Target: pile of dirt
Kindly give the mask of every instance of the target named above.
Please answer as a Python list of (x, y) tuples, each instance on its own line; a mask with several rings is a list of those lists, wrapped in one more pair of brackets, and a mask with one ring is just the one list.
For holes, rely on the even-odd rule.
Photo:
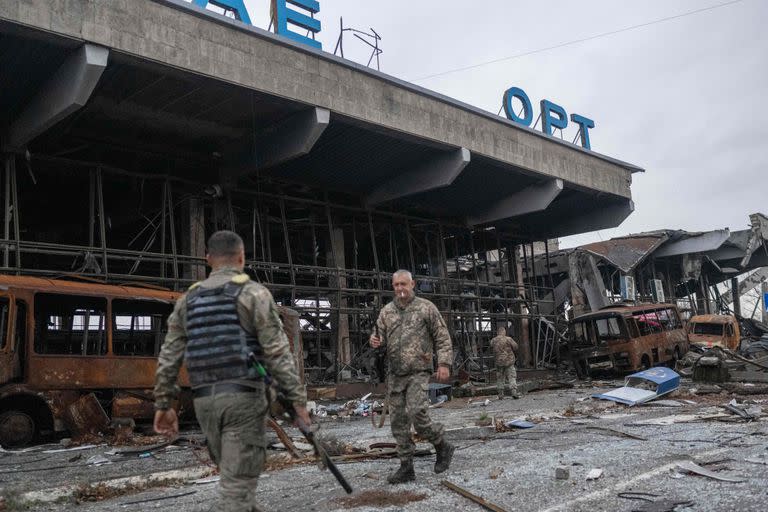
[(414, 502), (421, 501), (427, 498), (426, 493), (417, 493), (410, 491), (406, 491), (394, 493), (382, 490), (368, 490), (360, 493), (354, 496), (339, 498), (336, 500), (342, 507), (347, 509), (366, 506), (377, 508), (383, 508), (393, 506), (403, 506), (409, 503)]

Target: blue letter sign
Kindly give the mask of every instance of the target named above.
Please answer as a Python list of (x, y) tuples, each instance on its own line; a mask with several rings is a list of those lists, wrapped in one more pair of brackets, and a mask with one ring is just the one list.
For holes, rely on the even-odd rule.
[(291, 4), (308, 11), (312, 14), (316, 14), (321, 9), (318, 0), (273, 0), (275, 20), (276, 33), (298, 42), (312, 46), (318, 49), (322, 49), (321, 43), (311, 38), (289, 30), (288, 25), (290, 23), (315, 34), (321, 31), (321, 25), (320, 21), (297, 11), (289, 8), (287, 4)]
[[(525, 92), (517, 87), (512, 87), (505, 91), (503, 99), (503, 106), (507, 118), (519, 124), (530, 127), (533, 119), (533, 113), (531, 101)], [(565, 129), (568, 124), (568, 115), (564, 108), (544, 98), (540, 103), (542, 126), (542, 132), (551, 137), (553, 129)], [(572, 114), (569, 119), (579, 126), (579, 132), (582, 146), (587, 150), (591, 149), (589, 130), (595, 126), (594, 121), (578, 114)], [(514, 112), (513, 98), (520, 100), (523, 106), (523, 118)]]
[[(521, 88), (513, 87), (504, 92), (504, 101), (503, 105), (507, 118), (523, 125), (530, 126), (533, 119), (533, 112), (531, 103), (526, 93)], [(514, 111), (513, 98), (517, 98), (522, 102), (523, 106), (524, 117), (520, 118)]]
[(244, 4), (243, 0), (194, 0), (194, 4), (205, 9), (208, 3), (215, 5), (223, 9), (232, 11), (237, 19), (245, 23), (250, 25), (251, 23), (247, 10)]
[[(547, 135), (552, 136), (552, 127), (562, 129), (566, 128), (568, 123), (567, 114), (564, 108), (548, 100), (544, 99), (540, 103), (542, 122), (542, 131)], [(553, 117), (552, 113), (556, 114), (556, 117)]]
[(595, 127), (594, 121), (578, 114), (571, 114), (570, 118), (572, 122), (578, 124), (580, 133), (582, 146), (586, 149), (591, 149), (588, 129)]

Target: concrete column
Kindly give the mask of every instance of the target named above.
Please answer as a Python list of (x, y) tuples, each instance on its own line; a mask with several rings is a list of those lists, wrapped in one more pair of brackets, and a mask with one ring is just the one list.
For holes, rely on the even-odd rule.
[[(338, 361), (340, 366), (351, 363), (351, 352), (349, 326), (349, 315), (341, 312), (337, 315), (337, 319), (335, 327), (336, 341), (338, 349)], [(345, 251), (344, 234), (342, 228), (333, 228), (331, 242), (333, 249), (328, 258), (332, 263), (333, 267), (342, 270), (345, 268)], [(346, 308), (347, 304), (346, 298), (343, 298), (343, 294), (331, 298), (331, 303), (338, 302), (337, 307), (341, 310)], [(346, 277), (340, 276), (332, 286), (341, 289), (346, 288)], [(335, 253), (336, 260), (332, 261)]]
[(741, 303), (740, 298), (738, 278), (733, 276), (731, 279), (731, 290), (733, 305), (733, 311), (735, 315), (741, 316)]
[[(182, 253), (188, 255), (199, 258), (205, 258), (205, 228), (204, 205), (202, 199), (195, 197), (190, 197), (186, 203), (182, 213), (182, 232), (187, 235), (181, 237)], [(206, 275), (206, 270), (205, 265), (195, 265), (193, 266), (184, 266), (182, 274), (184, 278), (196, 281), (205, 279)]]
[[(519, 327), (518, 331), (519, 337), (519, 358), (521, 367), (531, 367), (532, 363), (531, 358), (531, 348), (530, 331), (529, 326), (530, 322), (529, 318), (521, 318), (519, 322)], [(522, 256), (519, 249), (520, 246), (515, 246), (514, 250), (515, 260), (516, 281), (517, 285), (515, 289), (517, 295), (523, 298), (527, 297), (525, 292), (522, 263)], [(518, 313), (529, 313), (522, 305)]]

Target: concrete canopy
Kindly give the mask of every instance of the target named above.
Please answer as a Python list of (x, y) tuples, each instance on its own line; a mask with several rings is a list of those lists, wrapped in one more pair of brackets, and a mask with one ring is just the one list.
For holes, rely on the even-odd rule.
[[(44, 3), (31, 12), (22, 0), (9, 0), (0, 6), (0, 72), (13, 78), (0, 101), (0, 130), (6, 130), (30, 102), (30, 91), (37, 91), (70, 53), (88, 42), (109, 49), (110, 60), (86, 106), (26, 142), (34, 160), (53, 162), (61, 158), (151, 172), (152, 168), (205, 182), (215, 182), (234, 167), (236, 176), (257, 172), (270, 179), (375, 199), (370, 204), (386, 201), (386, 207), (424, 216), (440, 216), (462, 224), (491, 223), (515, 237), (533, 240), (616, 226), (632, 211), (630, 175), (642, 169), (543, 135), (502, 118), (397, 79), (202, 9), (193, 9), (179, 0), (138, 0), (118, 3), (101, 0)], [(461, 155), (460, 161), (438, 186), (412, 187), (402, 194), (381, 191), (403, 183), (420, 183), (450, 155)], [(265, 150), (264, 140), (281, 149), (275, 153)], [(307, 125), (306, 112), (314, 113), (316, 120)], [(510, 200), (530, 206), (510, 208)], [(574, 219), (574, 207), (584, 214)]]

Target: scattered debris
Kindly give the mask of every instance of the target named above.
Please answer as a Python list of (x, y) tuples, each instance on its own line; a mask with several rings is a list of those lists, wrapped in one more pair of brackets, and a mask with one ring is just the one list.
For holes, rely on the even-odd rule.
[(588, 429), (601, 431), (636, 440), (647, 441), (647, 438), (626, 432), (620, 430), (607, 427), (591, 425), (586, 427)]
[(492, 469), (489, 475), (489, 478), (494, 480), (498, 478), (504, 471), (504, 469), (500, 467), (495, 467), (497, 468)]
[(478, 426), (489, 426), (493, 423), (493, 419), (487, 414), (483, 412), (474, 423)]
[(630, 375), (625, 380), (624, 386), (606, 393), (591, 395), (595, 398), (614, 401), (632, 406), (649, 401), (672, 392), (679, 388), (680, 382), (680, 375), (670, 369), (662, 367), (656, 367)]
[(587, 481), (596, 480), (602, 477), (604, 472), (605, 471), (601, 468), (595, 468), (590, 470), (587, 474), (586, 479)]
[(734, 399), (722, 407), (748, 421), (759, 419), (762, 414), (762, 408), (757, 405), (752, 405), (748, 407), (744, 404), (738, 404), (736, 400)]
[(677, 468), (682, 471), (696, 474), (720, 481), (739, 483), (746, 481), (743, 479), (735, 478), (723, 476), (712, 471), (706, 469), (701, 466), (690, 461), (685, 461), (677, 464)]
[(617, 495), (618, 497), (633, 500), (641, 500), (647, 502), (640, 506), (632, 509), (632, 512), (675, 512), (678, 507), (689, 507), (695, 504), (690, 500), (670, 499), (665, 498), (657, 500), (652, 499), (660, 496), (656, 494), (643, 492), (622, 492)]
[[(684, 403), (674, 400), (657, 400), (649, 402), (643, 403), (642, 405), (646, 406), (669, 407), (682, 407)], [(686, 401), (689, 403), (693, 403), (694, 402)]]
[(764, 465), (768, 465), (768, 459), (764, 458), (756, 457), (752, 457), (750, 458), (746, 458), (745, 461), (748, 462), (756, 464)]
[(484, 508), (493, 512), (506, 512), (504, 509), (450, 482), (443, 479), (440, 484), (474, 502)]
[(368, 507), (383, 508), (393, 506), (403, 506), (409, 503), (421, 501), (427, 498), (427, 494), (410, 491), (404, 491), (392, 492), (381, 490), (369, 490), (361, 492), (354, 496), (338, 498), (336, 501), (344, 508), (350, 509), (360, 507)]
[(144, 503), (160, 501), (168, 499), (175, 499), (195, 494), (197, 491), (189, 491), (183, 493), (167, 496), (156, 497), (133, 501), (121, 503), (122, 506), (140, 504)]
[(90, 457), (85, 461), (86, 465), (100, 466), (106, 464), (110, 464), (113, 462), (108, 459), (102, 455), (97, 454)]
[(569, 468), (565, 466), (560, 466), (556, 468), (555, 473), (555, 478), (558, 480), (566, 480), (570, 479), (570, 468)]
[(81, 397), (66, 408), (63, 419), (68, 429), (76, 436), (81, 436), (85, 434), (99, 435), (107, 430), (109, 423), (109, 418), (93, 392)]

